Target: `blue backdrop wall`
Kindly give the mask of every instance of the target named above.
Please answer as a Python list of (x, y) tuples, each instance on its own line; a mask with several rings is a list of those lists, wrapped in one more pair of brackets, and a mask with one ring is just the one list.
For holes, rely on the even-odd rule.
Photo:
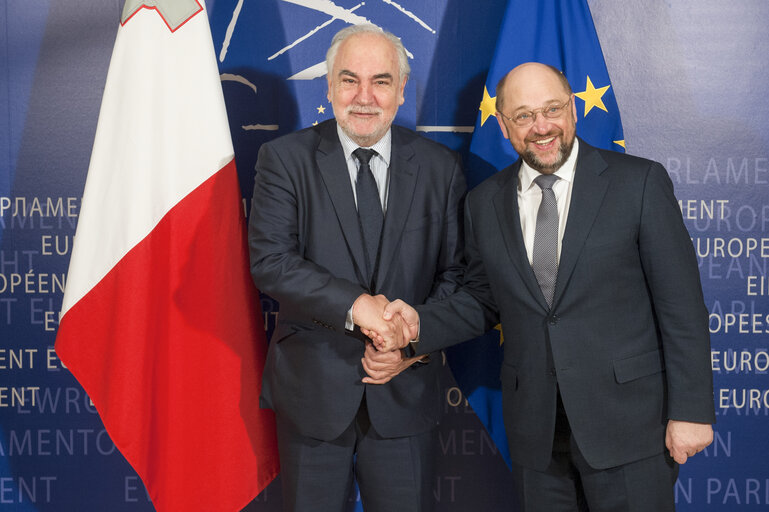
[[(769, 60), (769, 4), (762, 0), (625, 2), (588, 0), (623, 120), (627, 152), (661, 161), (670, 172), (699, 260), (710, 320), (717, 420), (715, 443), (683, 467), (676, 491), (679, 510), (758, 511), (769, 507), (769, 282), (767, 278), (769, 210)], [(53, 347), (66, 274), (105, 77), (122, 6), (121, 0), (2, 0), (0, 7), (0, 369), (0, 509), (25, 511), (152, 511), (140, 480), (113, 446), (87, 396), (55, 356)], [(399, 35), (412, 55), (412, 75), (398, 121), (466, 154), (507, 1), (417, 0), (386, 1), (211, 0), (207, 1), (243, 192), (250, 195), (257, 150), (262, 142), (332, 116), (323, 76), (316, 72), (333, 33), (364, 17)], [(439, 458), (434, 493), (438, 511), (510, 510), (510, 478), (503, 460), (446, 369), (443, 404), (447, 416), (439, 431)], [(280, 511), (280, 492), (276, 481), (246, 509), (256, 511)], [(274, 327), (279, 307), (266, 296), (262, 303), (268, 336)]]

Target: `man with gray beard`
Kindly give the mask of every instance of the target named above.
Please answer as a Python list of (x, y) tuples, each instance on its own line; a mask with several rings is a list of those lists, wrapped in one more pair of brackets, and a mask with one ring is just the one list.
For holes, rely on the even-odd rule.
[[(470, 191), (464, 207), (466, 268), (462, 289), (447, 299), (413, 308), (398, 300), (386, 308), (385, 319), (399, 317), (420, 340), (415, 353), (431, 352), (473, 337), (502, 321), (505, 344), (501, 374), (504, 416), (518, 497), (524, 512), (673, 512), (677, 467), (711, 443), (714, 410), (707, 311), (704, 304), (696, 258), (667, 173), (660, 163), (592, 147), (575, 136), (577, 114), (574, 95), (561, 71), (539, 63), (525, 63), (512, 70), (497, 86), (497, 118), (501, 131), (522, 158)], [(399, 347), (398, 341), (372, 333), (375, 344), (381, 351)]]
[(417, 304), (447, 296), (458, 288), (462, 275), (461, 203), (466, 189), (459, 157), (447, 148), (392, 123), (403, 96), (409, 68), (405, 49), (398, 38), (370, 24), (346, 27), (335, 36), (327, 53), (328, 95), (336, 118), (263, 144), (258, 157), (249, 232), (252, 277), (258, 288), (280, 302), (280, 317), (270, 344), (263, 380), (262, 405), (276, 411), (284, 506), (285, 511), (340, 512), (345, 509), (355, 480), (366, 512), (431, 511), (435, 430), (441, 410), (439, 380), (440, 356), (406, 360), (399, 352), (378, 353), (356, 326), (366, 326), (402, 338), (402, 326), (390, 326), (381, 319), (388, 297), (401, 297)]

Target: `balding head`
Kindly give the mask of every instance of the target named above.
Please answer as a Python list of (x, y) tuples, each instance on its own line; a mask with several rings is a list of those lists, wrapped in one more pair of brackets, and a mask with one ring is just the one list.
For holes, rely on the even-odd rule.
[(572, 150), (576, 132), (576, 108), (571, 89), (563, 74), (555, 68), (541, 63), (526, 63), (518, 66), (509, 72), (500, 82), (496, 91), (497, 120), (504, 137), (509, 139), (514, 149), (529, 166), (541, 173), (548, 174), (554, 173), (566, 162)]
[(498, 111), (503, 112), (506, 97), (505, 88), (509, 82), (515, 85), (518, 80), (526, 80), (533, 76), (545, 76), (550, 75), (559, 81), (564, 92), (569, 96), (573, 93), (570, 85), (564, 74), (558, 69), (550, 65), (534, 62), (529, 62), (520, 65), (510, 71), (500, 79), (496, 87), (496, 102), (495, 106)]

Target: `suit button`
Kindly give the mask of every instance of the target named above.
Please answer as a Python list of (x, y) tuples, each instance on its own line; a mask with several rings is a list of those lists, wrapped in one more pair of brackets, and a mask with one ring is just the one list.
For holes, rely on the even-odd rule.
[(558, 323), (558, 319), (557, 315), (553, 315), (548, 319), (548, 323), (551, 325), (555, 325)]
[(557, 373), (555, 368), (551, 368), (550, 371), (550, 375), (554, 377), (557, 376)]

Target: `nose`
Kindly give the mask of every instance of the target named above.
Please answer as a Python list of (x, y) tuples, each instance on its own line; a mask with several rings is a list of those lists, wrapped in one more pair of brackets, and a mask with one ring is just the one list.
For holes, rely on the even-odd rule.
[(532, 126), (532, 130), (536, 133), (540, 133), (542, 134), (547, 133), (550, 129), (550, 120), (544, 117), (541, 112), (536, 112), (534, 122)]
[(358, 104), (367, 105), (371, 103), (373, 97), (371, 85), (364, 82), (359, 85), (357, 93), (356, 98)]

